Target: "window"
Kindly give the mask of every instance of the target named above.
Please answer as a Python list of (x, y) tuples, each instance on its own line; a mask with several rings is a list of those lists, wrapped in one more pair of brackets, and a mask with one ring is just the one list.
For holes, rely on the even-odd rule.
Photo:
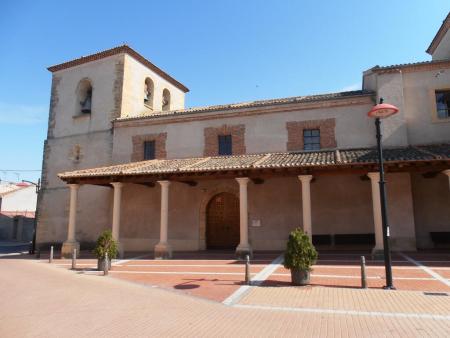
[(230, 135), (219, 135), (218, 138), (218, 155), (232, 155), (232, 136)]
[(320, 150), (320, 129), (304, 129), (303, 132), (304, 150)]
[(450, 90), (446, 90), (444, 91), (436, 91), (435, 94), (436, 99), (437, 115), (438, 119), (446, 119), (450, 117)]
[(155, 142), (154, 140), (152, 141), (145, 141), (144, 144), (144, 160), (151, 160), (155, 159)]
[(77, 93), (78, 102), (79, 106), (77, 114), (89, 114), (91, 113), (92, 105), (92, 92), (93, 92), (91, 83), (88, 79), (84, 79), (82, 80), (81, 80), (78, 86)]
[(153, 82), (150, 78), (146, 78), (145, 80), (144, 89), (144, 104), (150, 107), (151, 108), (153, 108), (153, 100), (154, 86)]
[(170, 110), (170, 99), (171, 101), (170, 92), (166, 89), (163, 90), (162, 103), (162, 109), (163, 111), (167, 111)]

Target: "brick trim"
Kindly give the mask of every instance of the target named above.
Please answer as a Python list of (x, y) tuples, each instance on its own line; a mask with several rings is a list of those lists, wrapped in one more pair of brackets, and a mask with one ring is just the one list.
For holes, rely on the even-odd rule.
[(204, 156), (218, 156), (218, 151), (219, 147), (218, 142), (218, 135), (232, 135), (232, 149), (233, 155), (242, 155), (246, 153), (245, 140), (245, 124), (233, 125), (226, 125), (226, 124), (219, 127), (208, 127), (204, 129)]
[(140, 161), (144, 161), (144, 141), (155, 141), (155, 159), (167, 159), (166, 145), (167, 133), (160, 133), (158, 134), (154, 134), (136, 135), (132, 137), (132, 149), (133, 147), (131, 158), (132, 162)]
[(335, 136), (335, 118), (331, 118), (329, 119), (314, 120), (302, 121), (291, 121), (286, 123), (286, 127), (288, 135), (287, 147), (287, 151), (298, 151), (303, 150), (304, 145), (303, 142), (303, 129), (320, 129), (320, 143), (321, 149), (325, 149), (336, 148), (337, 144)]

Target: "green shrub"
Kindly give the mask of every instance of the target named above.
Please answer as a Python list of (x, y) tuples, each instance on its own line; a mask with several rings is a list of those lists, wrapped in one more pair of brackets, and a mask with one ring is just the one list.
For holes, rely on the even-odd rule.
[(300, 228), (296, 228), (290, 233), (285, 254), (284, 255), (284, 267), (293, 270), (297, 270), (310, 271), (312, 266), (316, 261), (318, 255), (316, 249), (312, 244), (307, 234), (304, 233)]
[(109, 230), (106, 230), (101, 234), (97, 240), (97, 243), (95, 248), (93, 252), (99, 260), (100, 259), (104, 259), (106, 255), (107, 252), (108, 254), (108, 258), (111, 259), (116, 258), (116, 257), (118, 253), (118, 247), (117, 242), (113, 239), (112, 235), (112, 231), (108, 229)]

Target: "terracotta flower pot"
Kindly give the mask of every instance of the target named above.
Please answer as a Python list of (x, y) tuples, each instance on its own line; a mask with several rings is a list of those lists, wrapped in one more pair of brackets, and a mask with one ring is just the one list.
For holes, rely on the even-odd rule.
[(310, 282), (310, 272), (308, 271), (295, 269), (291, 269), (291, 281), (293, 285), (299, 286), (308, 285)]

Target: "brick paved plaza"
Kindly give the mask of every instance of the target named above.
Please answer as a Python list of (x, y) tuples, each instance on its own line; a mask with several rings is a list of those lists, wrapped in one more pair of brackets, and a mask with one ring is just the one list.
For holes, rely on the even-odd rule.
[[(343, 336), (444, 337), (450, 335), (450, 297), (439, 295), (425, 295), (423, 291), (450, 293), (449, 280), (449, 254), (441, 253), (394, 255), (394, 280), (398, 291), (385, 291), (380, 289), (384, 282), (382, 262), (368, 260), (369, 290), (359, 289), (358, 252), (323, 254), (314, 268), (311, 287), (289, 287), (287, 271), (275, 264), (270, 264), (277, 257), (277, 253), (256, 254), (251, 269), (256, 286), (250, 287), (243, 286), (243, 265), (226, 253), (180, 254), (172, 260), (153, 260), (150, 256), (116, 261), (109, 276), (105, 278), (93, 270), (96, 261), (88, 257), (77, 260), (77, 271), (70, 270), (70, 260), (55, 259), (50, 265), (43, 254), (41, 260), (5, 258), (0, 260), (0, 286), (4, 292), (2, 299), (0, 337), (39, 336), (43, 337), (60, 336), (245, 336)], [(426, 264), (425, 269), (406, 259), (410, 258), (418, 264)], [(427, 267), (439, 276), (427, 273)]]

